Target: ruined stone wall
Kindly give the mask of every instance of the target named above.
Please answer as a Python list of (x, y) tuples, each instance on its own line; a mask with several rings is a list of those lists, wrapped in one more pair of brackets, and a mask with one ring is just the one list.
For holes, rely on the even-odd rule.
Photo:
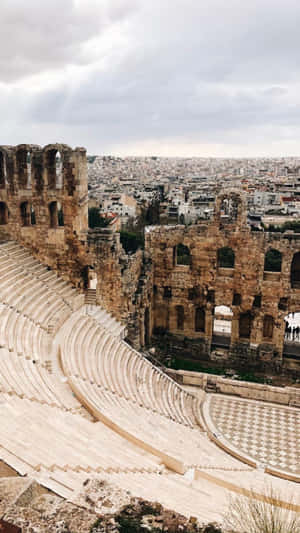
[[(127, 255), (121, 246), (119, 234), (107, 229), (88, 230), (88, 197), (86, 153), (84, 148), (72, 149), (60, 143), (42, 148), (36, 145), (0, 146), (0, 239), (14, 239), (30, 249), (37, 258), (82, 289), (88, 289), (90, 278), (97, 279), (96, 301), (128, 326), (129, 339), (136, 348), (149, 344), (153, 334), (167, 332), (171, 344), (181, 352), (183, 343), (194, 357), (218, 361), (238, 361), (247, 365), (258, 362), (281, 367), (284, 347), (285, 316), (290, 312), (300, 311), (300, 253), (295, 264), (295, 255), (300, 252), (300, 235), (259, 232), (251, 232), (246, 222), (245, 199), (236, 191), (228, 191), (217, 198), (214, 220), (192, 226), (158, 226), (146, 228), (145, 250)], [(232, 312), (230, 337), (216, 335), (213, 329), (216, 312), (215, 307), (221, 305), (228, 306)], [(264, 266), (266, 254), (270, 249), (280, 251), (282, 259), (280, 271), (265, 271)], [(219, 250), (225, 247), (231, 249), (234, 256), (234, 266), (221, 265), (218, 259)], [(291, 264), (296, 272), (296, 283), (291, 283)], [(177, 256), (181, 246), (184, 261), (180, 264)]]
[[(157, 333), (167, 332), (180, 340), (191, 339), (198, 357), (239, 359), (247, 364), (261, 362), (271, 363), (275, 367), (281, 364), (283, 351), (285, 325), (284, 318), (289, 312), (300, 311), (300, 288), (291, 287), (291, 265), (294, 257), (300, 250), (300, 235), (259, 232), (251, 232), (246, 223), (246, 211), (244, 199), (233, 190), (218, 197), (214, 218), (211, 223), (201, 223), (193, 226), (149, 227), (146, 233), (146, 251), (151, 256), (153, 264), (153, 331)], [(215, 306), (227, 305), (232, 311), (231, 330), (230, 338), (220, 339), (213, 331)], [(280, 251), (282, 255), (281, 272), (264, 271), (266, 253), (271, 249)], [(218, 250), (225, 247), (231, 248), (235, 256), (233, 268), (223, 267), (218, 264)], [(190, 253), (190, 264), (178, 264), (176, 250), (182, 244), (186, 246)], [(197, 309), (204, 321), (202, 325), (195, 327)], [(180, 314), (178, 323), (178, 305)], [(251, 330), (248, 336), (247, 327)]]
[(96, 301), (124, 323), (129, 321), (133, 342), (137, 347), (140, 343), (139, 314), (137, 310), (135, 295), (142, 283), (141, 278), (144, 261), (143, 253), (139, 251), (132, 255), (127, 255), (121, 246), (119, 234), (103, 229), (88, 230), (88, 184), (86, 154), (84, 147), (73, 150), (64, 144), (54, 144), (43, 147), (23, 144), (15, 147), (7, 146), (0, 147), (0, 240), (15, 240), (29, 249), (39, 260), (83, 290), (90, 288), (90, 280), (97, 278)]
[(221, 376), (213, 375), (200, 372), (196, 372), (180, 370), (179, 371), (168, 369), (167, 373), (181, 385), (190, 385), (194, 387), (198, 387), (206, 391), (213, 391), (218, 393), (231, 395), (241, 398), (264, 401), (295, 407), (300, 407), (300, 389), (286, 386), (281, 387), (265, 384), (253, 383), (225, 378)]
[(42, 148), (35, 145), (4, 146), (0, 147), (0, 239), (15, 239), (28, 248), (43, 262), (66, 276), (77, 286), (81, 286), (81, 270), (85, 263), (86, 245), (86, 238), (88, 223), (88, 200), (86, 154), (85, 149), (81, 148), (72, 149), (65, 145), (55, 144)]
[[(133, 254), (126, 254), (120, 243), (120, 235), (108, 229), (95, 229), (88, 232), (89, 264), (94, 265), (97, 275), (96, 302), (104, 307), (119, 320), (127, 325), (128, 337), (134, 347), (138, 348), (145, 343), (145, 312), (151, 321), (151, 311), (152, 289), (153, 285), (151, 273), (151, 263), (146, 257), (143, 251), (139, 250)], [(153, 325), (149, 321), (149, 335)]]

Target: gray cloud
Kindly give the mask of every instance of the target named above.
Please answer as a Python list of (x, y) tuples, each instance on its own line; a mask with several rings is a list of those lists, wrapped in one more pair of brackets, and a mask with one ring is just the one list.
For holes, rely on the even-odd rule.
[(118, 0), (111, 2), (107, 0), (82, 0), (79, 4), (72, 0), (51, 0), (51, 2), (44, 2), (40, 0), (1, 0), (0, 13), (0, 81), (5, 82), (14, 81), (50, 69), (62, 68), (69, 64), (89, 64), (90, 58), (84, 53), (83, 46), (87, 41), (100, 35), (105, 29), (126, 16), (135, 5), (135, 0)]
[[(37, 135), (41, 137), (28, 140), (42, 143), (55, 133), (57, 139), (87, 146), (90, 151), (104, 152), (125, 145), (165, 139), (184, 145), (191, 143), (221, 143), (239, 147), (245, 145), (245, 155), (249, 146), (263, 141), (265, 147), (288, 139), (297, 140), (300, 135), (299, 58), (300, 40), (298, 28), (300, 5), (296, 0), (244, 0), (212, 0), (206, 3), (195, 0), (154, 0), (150, 1), (86, 0), (76, 4), (71, 0), (60, 2), (53, 0), (50, 5), (30, 0), (22, 7), (21, 0), (5, 0), (0, 6), (0, 40), (13, 35), (10, 48), (0, 47), (0, 77), (7, 82), (7, 89), (0, 89), (0, 107), (6, 117), (7, 105), (18, 94), (17, 112), (11, 108), (10, 137), (18, 126), (18, 135)], [(44, 87), (33, 94), (29, 87), (16, 93), (9, 90), (9, 81), (52, 69), (54, 73), (71, 65), (77, 65), (76, 75), (57, 83), (55, 88)], [(91, 55), (85, 45), (103, 35), (110, 35), (101, 63), (101, 45)]]

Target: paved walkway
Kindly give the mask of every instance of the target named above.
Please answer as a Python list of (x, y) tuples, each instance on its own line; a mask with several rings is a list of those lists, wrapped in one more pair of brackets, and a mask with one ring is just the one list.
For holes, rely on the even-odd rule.
[(300, 476), (300, 410), (296, 408), (291, 408), (263, 402), (239, 399), (213, 394), (210, 403), (210, 416), (217, 431), (240, 452), (250, 456), (263, 466), (267, 466), (295, 474)]

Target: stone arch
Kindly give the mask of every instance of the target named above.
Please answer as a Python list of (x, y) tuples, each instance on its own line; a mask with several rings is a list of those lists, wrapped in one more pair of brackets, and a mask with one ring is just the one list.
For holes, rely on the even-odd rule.
[(17, 175), (18, 185), (20, 189), (25, 189), (29, 186), (31, 177), (31, 153), (26, 145), (22, 145), (16, 148), (16, 159)]
[(198, 332), (205, 332), (205, 319), (206, 317), (205, 308), (201, 307), (196, 307), (195, 310), (195, 331)]
[(291, 276), (290, 274), (291, 282), (291, 287), (293, 288), (300, 289), (300, 252), (298, 252), (294, 254), (291, 265)]
[(217, 261), (218, 267), (225, 268), (234, 268), (235, 262), (235, 254), (232, 248), (226, 246), (219, 249), (218, 248), (217, 255)]
[(75, 189), (73, 173), (73, 168), (70, 162), (72, 151), (68, 145), (62, 144), (50, 144), (45, 147), (43, 151), (44, 155), (44, 166), (46, 170), (47, 182), (49, 190), (61, 189), (65, 184), (65, 179), (68, 195), (73, 195), (73, 190)]
[(49, 203), (48, 207), (49, 211), (49, 222), (50, 228), (54, 229), (58, 227), (59, 226), (64, 226), (64, 220), (63, 209), (60, 203), (56, 201), (54, 201)]
[(264, 317), (263, 324), (263, 337), (266, 339), (272, 339), (273, 337), (274, 324), (274, 320), (273, 316), (269, 315), (265, 315)]
[(60, 181), (62, 178), (62, 157), (60, 152), (56, 149), (49, 149), (46, 153), (45, 163), (47, 175), (47, 181), (49, 190), (55, 190), (59, 185)]
[(0, 202), (0, 225), (6, 225), (8, 222), (9, 213), (7, 205), (5, 202)]
[(175, 307), (176, 313), (176, 329), (179, 330), (183, 331), (184, 329), (184, 323), (185, 317), (184, 308), (182, 305), (178, 305)]
[(25, 201), (20, 204), (20, 212), (21, 222), (22, 226), (26, 227), (31, 225), (31, 210), (30, 203), (27, 201)]
[(241, 338), (250, 339), (251, 334), (252, 322), (252, 317), (251, 313), (248, 311), (240, 314), (239, 323), (239, 337)]
[(264, 267), (264, 271), (275, 272), (281, 272), (282, 264), (282, 254), (279, 250), (272, 248), (266, 252), (265, 256)]
[(34, 190), (40, 195), (43, 191), (44, 187), (43, 164), (43, 155), (41, 149), (37, 149), (32, 152), (31, 176), (31, 182)]

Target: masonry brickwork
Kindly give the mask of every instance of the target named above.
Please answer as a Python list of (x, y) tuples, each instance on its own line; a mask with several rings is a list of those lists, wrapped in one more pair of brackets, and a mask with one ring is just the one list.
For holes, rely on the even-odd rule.
[(136, 323), (136, 305), (145, 263), (143, 253), (139, 251), (131, 256), (126, 254), (121, 246), (119, 234), (104, 229), (88, 230), (88, 186), (86, 152), (84, 148), (73, 149), (63, 144), (53, 144), (43, 147), (23, 144), (18, 146), (0, 146), (0, 240), (15, 240), (26, 247), (42, 262), (84, 291), (90, 287), (91, 280), (96, 280), (96, 301), (121, 321), (130, 323), (129, 331), (136, 346), (140, 345), (139, 329)]
[[(81, 269), (85, 261), (86, 247), (85, 248), (88, 220), (88, 205), (86, 155), (85, 149), (81, 148), (72, 149), (65, 145), (59, 144), (49, 145), (43, 148), (35, 145), (22, 145), (14, 147), (0, 146), (0, 236), (2, 240), (6, 238), (14, 239), (32, 250), (33, 254), (53, 269), (65, 274), (77, 287), (81, 285)], [(56, 158), (59, 153), (60, 159)]]
[[(280, 370), (287, 352), (284, 341), (285, 325), (284, 317), (289, 313), (300, 311), (300, 235), (289, 233), (283, 234), (251, 231), (247, 224), (245, 199), (238, 190), (227, 191), (217, 198), (214, 219), (191, 226), (156, 226), (145, 228), (145, 251), (138, 250), (135, 254), (126, 254), (121, 245), (119, 234), (109, 229), (88, 229), (88, 187), (86, 153), (84, 148), (72, 149), (64, 144), (52, 144), (45, 147), (24, 144), (14, 147), (0, 146), (0, 240), (16, 240), (29, 249), (37, 258), (85, 292), (96, 279), (96, 302), (104, 307), (127, 326), (130, 342), (138, 349), (153, 342), (157, 335), (162, 333), (170, 349), (194, 358), (230, 364), (234, 361), (246, 366), (260, 366)], [(231, 311), (231, 334), (219, 335), (214, 330), (214, 320), (225, 318), (217, 315), (217, 306), (227, 306)], [(280, 268), (273, 271), (265, 268), (265, 256), (270, 250), (280, 252)], [(230, 250), (232, 264), (221, 265), (218, 256), (220, 249)], [(291, 352), (291, 360), (297, 369), (298, 362)], [(177, 259), (179, 249), (184, 261)]]
[[(210, 223), (204, 222), (193, 226), (151, 227), (146, 233), (146, 251), (151, 256), (153, 265), (153, 332), (165, 332), (171, 348), (177, 345), (179, 353), (187, 352), (199, 359), (236, 361), (247, 366), (281, 369), (284, 352), (285, 317), (288, 313), (300, 311), (300, 286), (299, 281), (300, 235), (260, 232), (252, 232), (246, 222), (246, 206), (244, 197), (236, 191), (228, 191), (217, 198), (214, 218)], [(216, 334), (213, 327), (217, 306), (227, 306), (231, 311), (231, 335)], [(281, 255), (280, 271), (265, 270), (265, 255), (271, 250), (277, 250)], [(233, 252), (234, 264), (227, 268), (218, 263), (218, 251), (225, 248)], [(190, 252), (189, 264), (178, 264), (176, 249), (183, 244)]]

